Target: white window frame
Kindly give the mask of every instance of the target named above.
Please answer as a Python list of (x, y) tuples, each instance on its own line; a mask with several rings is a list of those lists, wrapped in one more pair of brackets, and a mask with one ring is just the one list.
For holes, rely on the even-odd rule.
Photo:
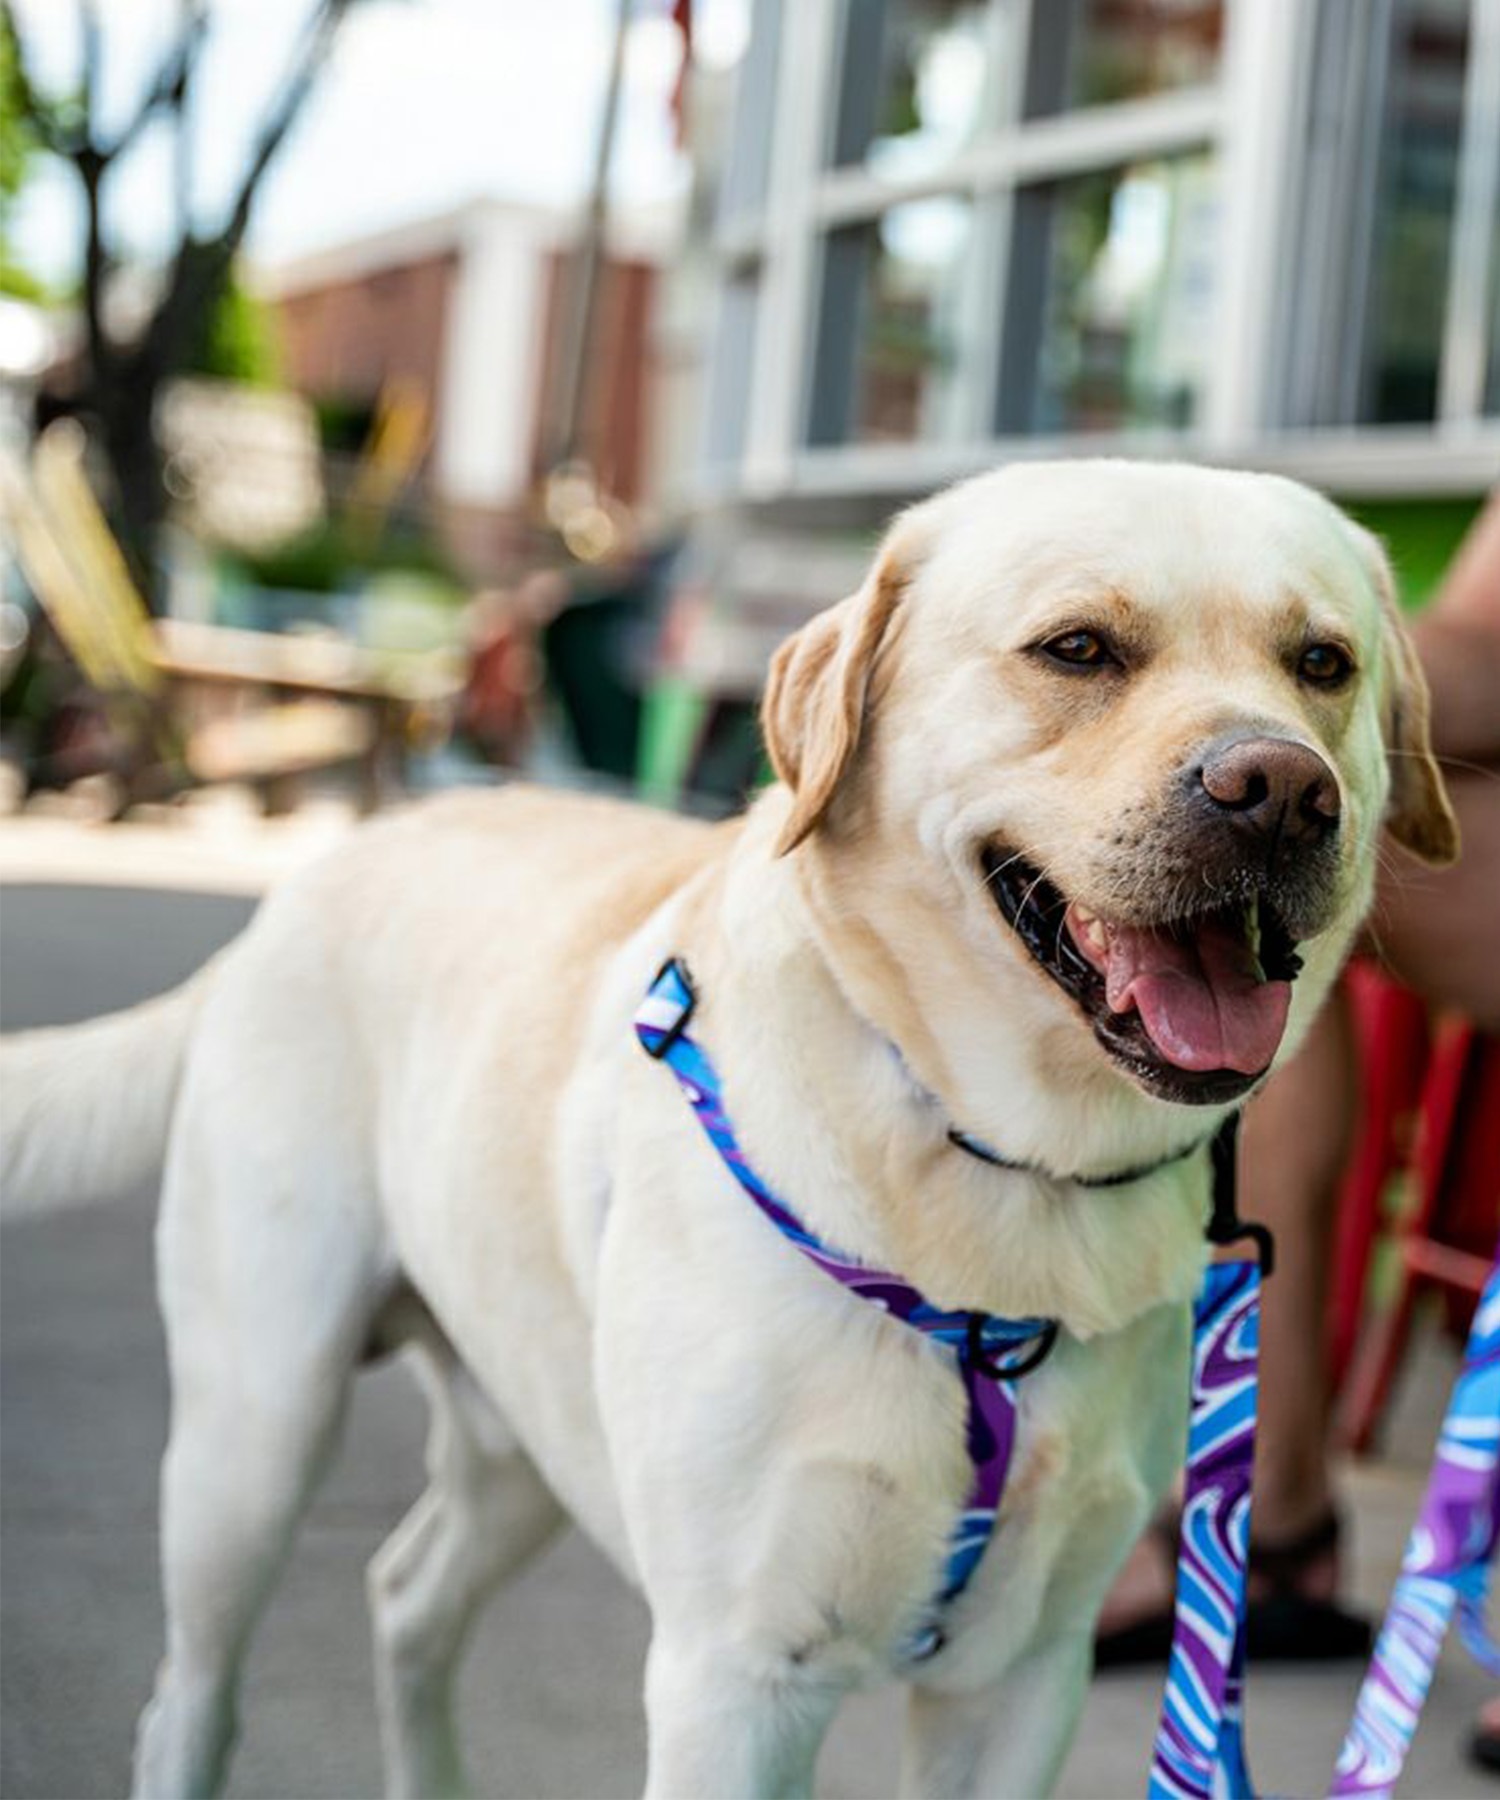
[[(799, 495), (917, 492), (970, 470), (1010, 458), (1087, 454), (1175, 455), (1282, 469), (1349, 495), (1476, 491), (1500, 477), (1500, 421), (1481, 418), (1488, 348), (1486, 294), (1500, 295), (1500, 271), (1489, 268), (1500, 168), (1500, 0), (1473, 0), (1468, 77), (1437, 419), (1433, 427), (1368, 427), (1287, 431), (1277, 427), (1275, 367), (1283, 349), (1279, 320), (1280, 262), (1298, 175), (1298, 141), (1320, 0), (1227, 0), (1221, 73), (1211, 84), (1028, 120), (1021, 113), (1030, 39), (1048, 0), (1011, 0), (1013, 24), (995, 7), (996, 32), (1008, 38), (1011, 53), (980, 141), (936, 168), (895, 180), (859, 167), (828, 168), (846, 0), (782, 0), (771, 164), (764, 207), (757, 218), (726, 221), (715, 246), (726, 267), (757, 263), (760, 282), (745, 442), (738, 466), (706, 471), (707, 485), (753, 501)], [(1201, 149), (1218, 158), (1221, 229), (1207, 381), (1192, 427), (1001, 437), (992, 431), (1014, 191), (1021, 186)], [(961, 304), (980, 354), (959, 384), (961, 397), (942, 441), (807, 446), (821, 239), (830, 228), (863, 223), (904, 202), (951, 194), (972, 202), (975, 234)]]

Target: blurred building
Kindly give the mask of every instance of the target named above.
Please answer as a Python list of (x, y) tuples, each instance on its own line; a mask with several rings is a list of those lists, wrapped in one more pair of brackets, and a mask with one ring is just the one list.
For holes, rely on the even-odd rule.
[[(422, 407), (428, 441), (420, 475), (424, 494), (458, 560), (482, 577), (504, 570), (518, 537), (533, 487), (553, 454), (574, 283), (576, 218), (515, 203), (485, 201), (259, 272), (256, 286), (277, 314), (284, 379), (317, 403), (334, 449), (356, 450), (392, 383)], [(680, 215), (667, 210), (627, 213), (611, 221), (583, 381), (583, 435), (586, 453), (605, 494), (647, 514), (672, 498), (689, 449), (681, 423), (681, 372), (655, 326), (661, 267), (680, 237)]]
[(1500, 475), (1500, 0), (754, 0), (751, 42), (741, 62), (712, 235), (716, 296), (708, 376), (695, 630), (682, 632), (682, 671), (703, 696), (744, 704), (776, 636), (856, 578), (874, 526), (896, 506), (958, 475), (1014, 457), (1078, 454), (1174, 455), (1287, 471), (1351, 504), (1390, 538), (1410, 596), (1429, 588), (1485, 488)]

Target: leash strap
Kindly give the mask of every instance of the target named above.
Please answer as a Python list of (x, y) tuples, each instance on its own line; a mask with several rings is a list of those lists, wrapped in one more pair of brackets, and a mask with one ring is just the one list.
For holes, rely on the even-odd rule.
[[(1016, 1381), (1044, 1361), (1057, 1337), (1056, 1321), (1036, 1318), (1013, 1320), (971, 1310), (946, 1311), (933, 1306), (911, 1284), (891, 1272), (866, 1267), (840, 1255), (808, 1229), (762, 1181), (742, 1151), (723, 1106), (721, 1081), (712, 1061), (687, 1031), (696, 997), (684, 967), (675, 958), (663, 966), (634, 1017), (635, 1031), (647, 1053), (670, 1068), (716, 1153), (759, 1210), (806, 1258), (847, 1290), (954, 1351), (967, 1396), (968, 1446), (974, 1477), (967, 1503), (951, 1537), (938, 1608), (963, 1591), (991, 1537), (1015, 1443)], [(940, 1625), (931, 1620), (910, 1641), (905, 1652), (913, 1661), (934, 1653), (944, 1640)]]
[(1335, 1799), (1391, 1796), (1400, 1776), (1451, 1617), (1457, 1609), (1466, 1646), (1487, 1671), (1500, 1674), (1500, 1653), (1484, 1627), (1485, 1597), (1500, 1530), (1500, 1257), (1498, 1253), (1476, 1312), (1423, 1501), (1338, 1761), (1330, 1794)]
[(1247, 1258), (1209, 1265), (1195, 1307), (1191, 1405), (1171, 1656), (1148, 1786), (1149, 1800), (1211, 1800), (1217, 1768), (1229, 1800), (1253, 1800), (1243, 1741), (1242, 1700), (1245, 1647), (1245, 1589), (1258, 1376), (1261, 1262)]

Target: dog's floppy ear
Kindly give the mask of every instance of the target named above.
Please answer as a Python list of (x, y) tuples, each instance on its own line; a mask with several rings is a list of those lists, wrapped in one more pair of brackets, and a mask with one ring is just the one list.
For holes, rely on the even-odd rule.
[(1392, 783), (1385, 825), (1395, 839), (1423, 861), (1437, 867), (1451, 864), (1459, 854), (1459, 830), (1429, 738), (1430, 699), (1427, 681), (1400, 612), (1392, 569), (1381, 543), (1370, 533), (1355, 525), (1353, 535), (1381, 600), (1385, 666), (1384, 727)]
[(894, 532), (886, 541), (859, 592), (816, 616), (778, 648), (771, 661), (761, 712), (762, 731), (775, 773), (791, 791), (793, 803), (775, 847), (782, 856), (802, 842), (823, 818), (859, 744), (873, 662), (910, 573), (901, 542)]

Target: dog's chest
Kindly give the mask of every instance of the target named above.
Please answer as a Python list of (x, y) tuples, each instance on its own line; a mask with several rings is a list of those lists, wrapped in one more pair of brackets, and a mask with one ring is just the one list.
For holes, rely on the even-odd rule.
[(953, 1603), (945, 1627), (946, 1647), (931, 1672), (935, 1681), (992, 1679), (1033, 1641), (1090, 1627), (1114, 1574), (1169, 1482), (1182, 1453), (1186, 1411), (1187, 1323), (1180, 1308), (1163, 1308), (1122, 1332), (1088, 1346), (1063, 1343), (1055, 1363), (1021, 1391), (1013, 1459), (994, 1532), (967, 1591)]

